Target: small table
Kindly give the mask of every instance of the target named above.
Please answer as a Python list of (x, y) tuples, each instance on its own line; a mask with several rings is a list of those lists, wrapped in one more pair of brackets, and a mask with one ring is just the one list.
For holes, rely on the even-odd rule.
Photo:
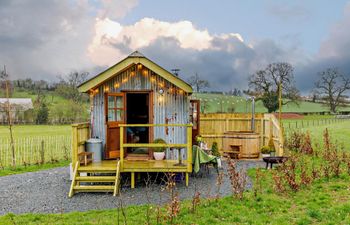
[(270, 167), (272, 170), (273, 164), (277, 164), (285, 162), (288, 158), (286, 157), (280, 156), (276, 156), (274, 157), (265, 157), (264, 156), (263, 161), (266, 162), (266, 169), (268, 169), (268, 165), (270, 162)]
[(93, 152), (82, 152), (78, 154), (78, 158), (79, 158), (80, 165), (84, 165), (85, 166), (92, 162), (93, 161), (92, 156), (93, 156)]

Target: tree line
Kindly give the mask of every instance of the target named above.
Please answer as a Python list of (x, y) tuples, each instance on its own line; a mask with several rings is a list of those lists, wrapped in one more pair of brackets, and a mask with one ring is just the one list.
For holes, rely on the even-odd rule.
[[(249, 76), (248, 81), (249, 89), (241, 92), (240, 90), (236, 88), (230, 92), (233, 95), (238, 96), (242, 96), (242, 93), (249, 96), (254, 96), (257, 100), (261, 100), (263, 104), (269, 113), (276, 112), (279, 108), (279, 93), (281, 92), (281, 105), (292, 104), (299, 105), (301, 99), (300, 92), (295, 84), (294, 75), (294, 68), (290, 63), (284, 62), (276, 62), (267, 65), (266, 67), (258, 70), (256, 72)], [(346, 92), (350, 90), (350, 78), (337, 68), (326, 68), (326, 69), (318, 73), (318, 78), (314, 84), (314, 88), (311, 92), (313, 102), (320, 102), (326, 105), (332, 113), (336, 113), (341, 106), (345, 106), (348, 105)], [(202, 79), (197, 73), (188, 79), (188, 83), (192, 86), (195, 92), (204, 92), (204, 90), (210, 87), (209, 81)]]
[[(0, 86), (2, 87), (0, 91), (0, 97), (5, 97), (5, 89), (4, 87), (7, 82), (8, 86), (8, 96), (9, 98), (13, 97), (15, 93), (24, 92), (28, 93), (32, 97), (34, 94), (33, 103), (34, 109), (26, 111), (24, 114), (23, 119), (26, 123), (45, 124), (67, 124), (77, 122), (87, 121), (89, 116), (88, 107), (88, 96), (78, 91), (77, 86), (88, 78), (88, 72), (83, 72), (73, 71), (67, 75), (58, 77), (57, 81), (33, 80), (29, 78), (23, 79), (9, 80), (11, 76), (7, 76), (4, 80), (4, 75), (0, 81)], [(23, 97), (25, 96), (21, 95), (19, 96)]]

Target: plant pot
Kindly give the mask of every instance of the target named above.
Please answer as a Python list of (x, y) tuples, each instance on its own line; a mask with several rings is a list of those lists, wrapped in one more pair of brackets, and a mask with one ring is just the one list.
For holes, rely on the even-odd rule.
[(270, 157), (270, 154), (262, 154), (262, 158), (266, 157)]
[(165, 157), (165, 152), (153, 152), (153, 157), (154, 155), (155, 160), (163, 160)]

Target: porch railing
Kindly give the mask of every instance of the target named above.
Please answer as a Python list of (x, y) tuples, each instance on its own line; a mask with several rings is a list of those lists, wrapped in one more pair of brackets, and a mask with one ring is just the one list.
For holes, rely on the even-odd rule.
[[(78, 160), (78, 153), (85, 151), (84, 147), (85, 141), (89, 139), (90, 137), (90, 125), (87, 121), (86, 123), (82, 123), (74, 124), (72, 126), (72, 166), (75, 167), (75, 165)], [(75, 169), (74, 167), (73, 170)]]
[[(192, 124), (121, 124), (119, 125), (120, 129), (120, 162), (121, 168), (123, 168), (124, 154), (124, 148), (129, 147), (143, 147), (148, 148), (161, 147), (172, 148), (170, 147), (181, 148), (186, 148), (187, 150), (187, 172), (192, 172)], [(187, 131), (186, 138), (186, 143), (184, 144), (168, 143), (170, 144), (150, 143), (124, 143), (124, 134), (125, 130), (123, 130), (127, 127), (185, 127)]]

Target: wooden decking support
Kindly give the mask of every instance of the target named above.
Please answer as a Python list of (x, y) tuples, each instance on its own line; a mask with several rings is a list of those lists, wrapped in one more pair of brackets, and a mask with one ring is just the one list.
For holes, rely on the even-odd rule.
[(135, 188), (135, 172), (131, 172), (131, 188)]

